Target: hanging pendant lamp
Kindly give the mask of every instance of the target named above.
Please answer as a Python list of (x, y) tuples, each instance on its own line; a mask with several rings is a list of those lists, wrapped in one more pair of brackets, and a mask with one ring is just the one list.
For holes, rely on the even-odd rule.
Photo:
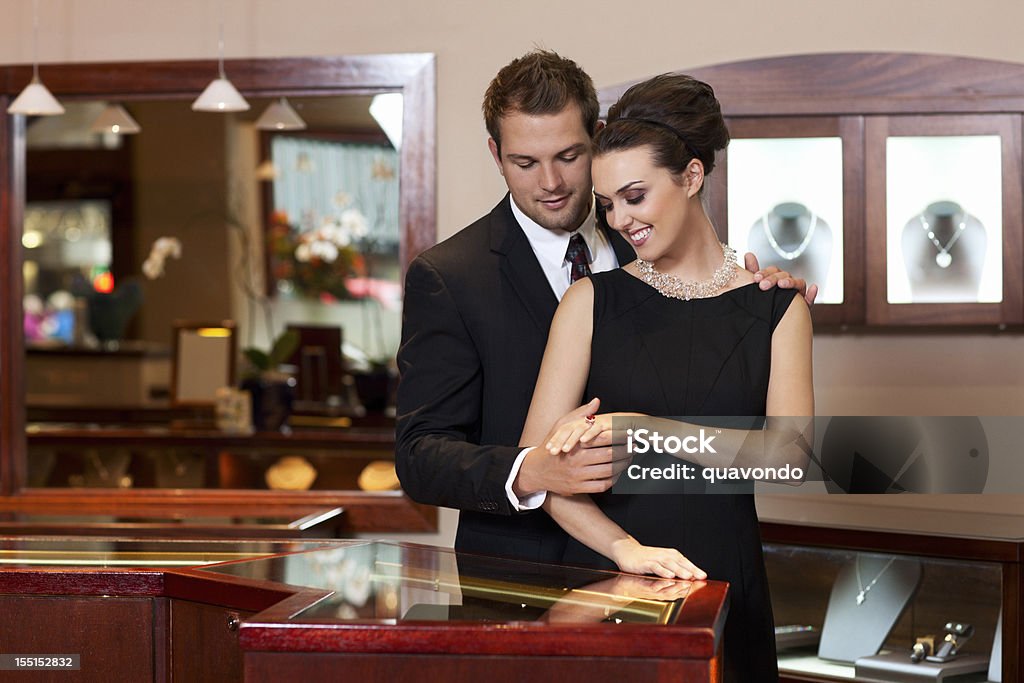
[(64, 113), (64, 108), (40, 80), (38, 73), (38, 13), (37, 0), (33, 0), (33, 76), (30, 82), (10, 105), (7, 109), (8, 114), (20, 114), (30, 116), (40, 116), (59, 115)]
[(281, 97), (279, 101), (270, 104), (256, 121), (256, 128), (263, 130), (301, 130), (307, 127), (305, 122), (288, 102), (286, 98)]
[(193, 111), (216, 112), (229, 112), (246, 111), (250, 109), (250, 105), (227, 78), (224, 67), (224, 30), (223, 3), (221, 3), (221, 19), (219, 25), (218, 58), (219, 77), (213, 80), (193, 103), (191, 107)]
[(135, 134), (141, 132), (141, 127), (121, 104), (109, 103), (92, 125), (90, 131), (97, 133), (130, 134)]

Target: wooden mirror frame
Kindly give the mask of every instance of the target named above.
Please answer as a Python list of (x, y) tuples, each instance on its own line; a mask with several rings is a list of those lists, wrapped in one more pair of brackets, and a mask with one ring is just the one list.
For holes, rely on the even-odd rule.
[[(402, 237), (400, 256), (403, 271), (416, 255), (436, 242), (436, 110), (435, 57), (431, 53), (298, 58), (229, 60), (224, 63), (234, 85), (246, 96), (261, 97), (327, 95), (370, 95), (386, 92), (403, 93), (403, 143), (400, 153), (400, 189), (399, 209)], [(7, 507), (18, 500), (36, 505), (69, 500), (77, 496), (75, 491), (38, 490), (27, 493), (25, 384), (22, 298), (23, 294), (21, 238), (26, 180), (26, 117), (5, 115), (0, 131), (0, 239), (0, 506)], [(195, 98), (218, 72), (215, 60), (171, 61), (62, 64), (44, 65), (45, 84), (58, 98), (77, 99), (109, 98), (127, 102), (134, 99)], [(31, 78), (30, 65), (0, 66), (0, 106), (4, 111)], [(147, 497), (166, 498), (166, 492), (137, 492), (138, 502)], [(429, 513), (433, 524), (436, 528), (436, 513)], [(230, 492), (234, 499), (246, 492)]]

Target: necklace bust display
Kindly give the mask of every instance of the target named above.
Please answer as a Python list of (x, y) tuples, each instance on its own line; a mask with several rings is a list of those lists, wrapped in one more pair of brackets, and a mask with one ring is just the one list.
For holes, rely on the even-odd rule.
[[(822, 217), (802, 203), (790, 201), (778, 204), (764, 213), (749, 227), (747, 248), (758, 256), (762, 267), (775, 266), (804, 278), (819, 285), (823, 294), (827, 294), (833, 243), (833, 230)], [(828, 296), (822, 300), (829, 303)]]
[(856, 555), (840, 568), (833, 585), (822, 627), (818, 653), (820, 658), (853, 663), (858, 658), (877, 654), (914, 594), (921, 580), (922, 568), (920, 561), (912, 557), (888, 556), (863, 553)]
[(921, 211), (907, 220), (903, 228), (901, 240), (903, 259), (911, 290), (911, 301), (915, 303), (976, 302), (984, 263), (987, 240), (986, 229), (980, 220), (957, 202), (944, 200), (931, 203)]
[(636, 264), (639, 278), (665, 296), (687, 301), (698, 298), (709, 298), (721, 292), (732, 280), (735, 274), (736, 262), (736, 252), (726, 244), (721, 244), (723, 252), (723, 264), (716, 269), (711, 278), (698, 281), (686, 281), (673, 275), (662, 273), (656, 270), (653, 264), (642, 259), (637, 259)]

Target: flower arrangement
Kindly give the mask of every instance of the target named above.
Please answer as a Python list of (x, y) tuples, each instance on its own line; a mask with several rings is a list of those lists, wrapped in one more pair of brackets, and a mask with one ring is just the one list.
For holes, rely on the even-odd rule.
[(164, 275), (164, 265), (167, 258), (180, 259), (182, 252), (182, 246), (179, 238), (163, 236), (154, 241), (149, 254), (142, 266), (142, 271), (148, 280), (158, 279)]
[(317, 228), (304, 230), (292, 225), (283, 211), (275, 211), (270, 218), (269, 247), (273, 277), (280, 283), (289, 283), (293, 291), (304, 296), (329, 301), (361, 298), (363, 293), (350, 285), (350, 281), (365, 277), (366, 271), (365, 259), (356, 244), (368, 235), (367, 220), (358, 209), (350, 208), (343, 211), (337, 216), (328, 218)]

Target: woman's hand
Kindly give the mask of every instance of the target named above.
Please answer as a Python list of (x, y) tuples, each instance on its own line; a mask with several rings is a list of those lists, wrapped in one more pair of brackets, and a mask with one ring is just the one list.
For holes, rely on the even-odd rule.
[(565, 422), (557, 427), (550, 435), (544, 447), (553, 455), (560, 453), (569, 453), (579, 442), (585, 446), (598, 445), (605, 445), (625, 443), (625, 438), (616, 438), (616, 431), (621, 432), (621, 437), (631, 425), (631, 421), (626, 419), (640, 414), (633, 413), (608, 413), (599, 415), (590, 415)]
[(670, 548), (644, 546), (631, 537), (613, 542), (611, 558), (622, 571), (637, 574), (652, 574), (665, 578), (679, 578), (687, 580), (704, 580), (708, 575), (677, 550)]

